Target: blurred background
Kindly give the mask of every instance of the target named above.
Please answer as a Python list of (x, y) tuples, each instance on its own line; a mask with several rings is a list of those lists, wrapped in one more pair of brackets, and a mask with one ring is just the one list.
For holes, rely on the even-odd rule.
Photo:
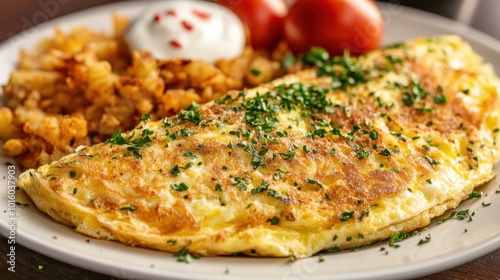
[[(13, 35), (31, 27), (34, 24), (38, 24), (43, 22), (72, 12), (106, 3), (119, 2), (118, 0), (87, 0), (83, 1), (73, 0), (16, 0), (12, 1), (2, 0), (0, 3), (0, 42), (5, 40)], [(467, 24), (492, 36), (500, 40), (500, 19), (498, 15), (500, 11), (500, 1), (496, 0), (442, 0), (438, 1), (434, 0), (380, 0), (380, 2), (388, 2), (412, 7), (441, 15), (461, 22)]]

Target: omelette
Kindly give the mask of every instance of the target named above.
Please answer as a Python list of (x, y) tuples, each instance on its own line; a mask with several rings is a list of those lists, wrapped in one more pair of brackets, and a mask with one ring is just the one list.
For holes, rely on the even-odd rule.
[(205, 256), (244, 254), (254, 256), (290, 257), (304, 258), (323, 250), (353, 248), (389, 238), (396, 232), (408, 232), (427, 226), (432, 219), (455, 207), (477, 187), (495, 177), (493, 167), (500, 157), (499, 133), (500, 117), (499, 81), (490, 65), (484, 63), (468, 44), (456, 35), (415, 39), (388, 46), (358, 57), (344, 56), (330, 58), (326, 52), (316, 48), (302, 57), (300, 64), (313, 66), (252, 89), (229, 92), (225, 97), (203, 105), (193, 104), (173, 117), (155, 120), (144, 114), (134, 130), (115, 134), (104, 143), (78, 148), (76, 152), (35, 170), (27, 170), (20, 176), (18, 184), (41, 210), (58, 222), (74, 228), (79, 232), (100, 239), (117, 240), (128, 245), (152, 248), (174, 253), (185, 252)]

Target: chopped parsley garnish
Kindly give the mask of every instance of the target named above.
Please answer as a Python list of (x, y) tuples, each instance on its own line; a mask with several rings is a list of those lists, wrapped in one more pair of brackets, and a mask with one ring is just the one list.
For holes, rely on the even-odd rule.
[(425, 239), (420, 239), (418, 244), (419, 246), (427, 243), (430, 242), (431, 238), (430, 233), (429, 235), (424, 238)]
[(470, 212), (467, 208), (466, 210), (456, 211), (451, 212), (451, 214), (447, 217), (443, 218), (438, 221), (439, 224), (443, 223), (451, 219), (455, 218), (459, 220), (463, 220), (467, 219), (472, 222), (472, 218), (475, 214), (475, 212)]
[(140, 121), (145, 122), (146, 122), (151, 118), (151, 114), (143, 114), (142, 116), (141, 114)]
[(171, 184), (172, 189), (179, 192), (185, 191), (189, 189), (189, 187), (184, 183), (182, 182), (178, 184)]
[(414, 235), (415, 234), (410, 233), (410, 234), (403, 232), (395, 232), (391, 237), (389, 241), (389, 246), (392, 247), (397, 248), (401, 246), (397, 244), (396, 243), (404, 240)]
[(337, 245), (336, 245), (332, 247), (326, 250), (329, 252), (338, 252), (342, 249)]
[(222, 186), (220, 184), (216, 184), (215, 189), (217, 191), (222, 192), (223, 190), (222, 191)]
[(281, 195), (279, 195), (277, 191), (270, 189), (267, 190), (267, 195), (277, 199), (282, 199)]
[(313, 48), (301, 57), (302, 61), (307, 64), (318, 67), (318, 76), (328, 76), (332, 78), (332, 89), (339, 88), (345, 90), (349, 87), (361, 83), (365, 83), (369, 81), (369, 76), (370, 70), (362, 68), (355, 58), (351, 57), (348, 52), (345, 52), (343, 56), (339, 56), (330, 58), (328, 52), (321, 48)]
[(193, 159), (197, 158), (197, 156), (193, 154), (193, 153), (189, 151), (189, 152), (184, 153), (183, 156), (188, 158)]
[(183, 120), (186, 120), (191, 122), (197, 125), (200, 124), (201, 121), (203, 121), (203, 118), (199, 111), (199, 107), (197, 104), (193, 103), (185, 109), (180, 112), (180, 115)]
[[(429, 91), (428, 91), (421, 86), (420, 82), (416, 77), (412, 77), (412, 82), (407, 91), (404, 92), (402, 98), (403, 103), (407, 106), (411, 106), (415, 104), (420, 103), (424, 98), (430, 94)], [(421, 108), (415, 108), (420, 111)]]
[(428, 156), (423, 157), (430, 163), (428, 164), (435, 165), (439, 164), (440, 163), (436, 160)]
[(185, 247), (183, 247), (177, 252), (173, 254), (176, 258), (177, 256), (177, 261), (180, 262), (191, 263), (192, 261), (192, 257), (189, 252), (189, 250)]
[(383, 149), (379, 154), (383, 156), (388, 156), (392, 155), (392, 152), (391, 151), (387, 149)]
[(473, 192), (469, 194), (468, 198), (470, 199), (474, 198), (478, 198), (482, 197), (482, 192), (474, 191)]
[(179, 166), (177, 165), (175, 165), (170, 171), (170, 173), (174, 176), (175, 176), (179, 175), (181, 171), (180, 170)]
[(486, 207), (491, 205), (491, 202), (487, 203), (485, 202), (483, 202), (481, 203), (483, 207)]
[(251, 194), (255, 194), (263, 192), (267, 190), (268, 190), (268, 188), (269, 184), (265, 182), (264, 181), (261, 185), (251, 190)]
[(434, 95), (433, 98), (435, 103), (438, 104), (446, 104), (447, 100), (447, 99), (446, 95), (442, 94), (438, 94), (440, 95)]
[(339, 215), (341, 221), (347, 221), (352, 218), (354, 217), (354, 211), (350, 211), (348, 212), (344, 212), (340, 214), (340, 217)]
[(112, 137), (107, 140), (106, 141), (105, 143), (117, 144), (120, 145), (125, 144), (127, 143), (129, 139), (125, 139), (120, 132), (116, 132)]
[(376, 130), (372, 130), (368, 132), (370, 139), (375, 140), (377, 140), (379, 135), (377, 131)]
[(279, 153), (280, 156), (284, 159), (288, 160), (292, 160), (295, 156), (295, 152), (291, 152), (287, 154), (283, 153)]
[(369, 157), (370, 156), (370, 152), (363, 149), (359, 146), (356, 144), (354, 144), (353, 147), (356, 151), (356, 155), (358, 156), (358, 159), (365, 159)]
[(71, 178), (75, 178), (76, 176), (76, 172), (72, 170), (69, 172), (69, 177)]
[(250, 71), (250, 73), (254, 76), (258, 76), (262, 73), (261, 72), (260, 70), (256, 68), (252, 68)]
[(120, 210), (125, 211), (134, 211), (136, 210), (136, 206), (130, 205), (126, 205), (128, 206), (122, 206), (120, 209)]
[(180, 129), (180, 131), (181, 135), (187, 137), (192, 135), (193, 134), (190, 130), (186, 128), (184, 128)]
[(307, 179), (307, 182), (310, 184), (315, 184), (319, 186), (321, 188), (323, 188), (323, 185), (317, 181), (313, 179)]
[(266, 222), (270, 222), (272, 224), (270, 225), (275, 225), (279, 224), (280, 220), (277, 216), (275, 216), (271, 218), (266, 220)]
[(152, 140), (150, 137), (155, 131), (148, 129), (142, 129), (141, 136), (133, 140), (130, 140), (135, 136), (135, 132), (127, 138), (123, 137), (123, 136), (120, 132), (116, 132), (112, 137), (104, 143), (111, 144), (115, 144), (119, 145), (128, 144), (127, 150), (132, 151), (134, 156), (141, 159), (142, 157), (139, 151), (142, 148), (149, 145)]

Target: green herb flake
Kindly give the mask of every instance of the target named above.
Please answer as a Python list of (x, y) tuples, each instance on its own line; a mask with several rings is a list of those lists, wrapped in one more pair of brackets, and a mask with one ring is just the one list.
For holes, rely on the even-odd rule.
[(119, 209), (122, 211), (134, 211), (136, 210), (136, 206), (130, 205), (125, 205), (127, 206), (123, 206)]
[(337, 252), (341, 251), (341, 248), (337, 245), (334, 246), (326, 250), (329, 252)]
[(270, 189), (267, 190), (267, 195), (274, 198), (279, 199), (281, 200), (282, 198), (281, 194), (280, 196), (279, 193), (277, 191)]
[(392, 155), (392, 152), (391, 151), (387, 149), (383, 149), (379, 154), (383, 156), (388, 156)]
[(360, 160), (368, 158), (370, 156), (370, 152), (363, 149), (359, 146), (356, 144), (354, 144), (353, 147), (356, 151), (356, 154)]
[(319, 256), (318, 262), (324, 262), (324, 260), (325, 260), (323, 255), (319, 255)]
[(470, 199), (474, 198), (478, 198), (482, 197), (483, 192), (482, 194), (482, 192), (474, 191), (470, 193), (468, 197)]
[(372, 130), (368, 132), (369, 136), (370, 139), (373, 140), (377, 140), (379, 136), (379, 134), (376, 130)]
[(177, 165), (175, 165), (170, 171), (170, 173), (174, 176), (175, 176), (179, 175), (181, 171), (180, 170), (179, 166)]
[(431, 238), (430, 233), (429, 235), (424, 238), (425, 239), (420, 239), (418, 244), (419, 246), (427, 243), (430, 242)]
[(190, 151), (189, 151), (185, 153), (184, 152), (183, 156), (188, 158), (193, 159), (197, 158), (197, 156)]
[(142, 116), (141, 114), (140, 121), (145, 122), (146, 122), (151, 118), (151, 114), (143, 114)]
[(261, 72), (260, 70), (256, 68), (252, 68), (250, 71), (250, 73), (254, 76), (258, 76), (262, 73)]
[(391, 237), (389, 241), (389, 246), (395, 248), (399, 248), (400, 246), (401, 245), (395, 243), (400, 242), (412, 236), (412, 234), (410, 234), (403, 232), (395, 232)]
[(423, 157), (428, 161), (428, 163), (432, 165), (436, 165), (440, 163), (436, 160), (428, 156)]
[(199, 106), (197, 104), (193, 103), (185, 109), (180, 112), (180, 115), (183, 120), (186, 120), (191, 122), (197, 125), (199, 125), (202, 120), (203, 122), (203, 118), (199, 110)]
[(438, 104), (443, 105), (441, 104), (446, 104), (447, 100), (447, 99), (446, 95), (442, 94), (438, 94), (440, 95), (434, 95), (433, 98), (435, 103)]
[(190, 188), (184, 183), (182, 182), (178, 184), (171, 184), (171, 188), (176, 191), (180, 192), (188, 190)]
[(185, 137), (191, 136), (193, 133), (189, 130), (186, 128), (182, 128), (180, 131), (181, 135)]
[(167, 117), (166, 116), (163, 120), (162, 125), (165, 127), (170, 127), (174, 126), (174, 122)]
[(76, 172), (72, 170), (69, 172), (69, 177), (71, 178), (75, 178), (76, 176)]
[(487, 203), (485, 202), (483, 202), (481, 203), (483, 207), (487, 207), (491, 205), (491, 202)]
[(216, 184), (215, 188), (215, 192), (216, 191), (222, 192), (223, 190), (222, 191), (222, 186), (220, 184)]
[(307, 179), (307, 183), (311, 184), (315, 184), (319, 186), (320, 188), (324, 188), (322, 184), (317, 181), (313, 179)]
[(77, 188), (74, 188), (72, 193), (74, 196), (77, 192)]
[(268, 190), (268, 188), (269, 184), (265, 182), (264, 182), (259, 186), (257, 187), (252, 189), (251, 192), (251, 194), (255, 194), (264, 192), (264, 191)]
[(172, 244), (173, 245), (177, 243), (177, 240), (173, 239), (171, 239), (167, 240), (168, 245), (169, 244)]
[(352, 218), (354, 217), (354, 211), (350, 211), (348, 212), (344, 212), (340, 214), (340, 217), (339, 215), (341, 221), (347, 221)]
[(451, 219), (455, 218), (459, 220), (464, 220), (469, 219), (467, 220), (472, 221), (472, 218), (475, 214), (475, 212), (470, 212), (469, 209), (465, 209), (467, 210), (455, 211), (451, 212), (449, 216), (443, 218), (438, 221), (439, 224), (443, 223)]
[(270, 225), (275, 225), (279, 224), (280, 220), (277, 216), (275, 216), (271, 218), (266, 220), (266, 222), (270, 222), (272, 224)]
[(191, 263), (192, 261), (192, 257), (189, 252), (189, 250), (185, 247), (183, 247), (177, 252), (173, 254), (175, 258), (176, 256), (178, 262)]
[(120, 132), (116, 132), (112, 137), (105, 141), (105, 143), (110, 144), (115, 144), (119, 145), (126, 144), (127, 142), (127, 141), (122, 135)]

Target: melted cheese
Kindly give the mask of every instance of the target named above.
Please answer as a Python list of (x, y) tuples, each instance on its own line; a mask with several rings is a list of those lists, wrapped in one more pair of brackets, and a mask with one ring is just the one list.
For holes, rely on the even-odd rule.
[(351, 248), (387, 238), (397, 231), (410, 231), (427, 225), (431, 219), (456, 206), (475, 188), (494, 176), (493, 165), (499, 159), (498, 132), (500, 113), (499, 83), (490, 66), (484, 64), (466, 43), (457, 37), (447, 36), (432, 39), (422, 38), (406, 42), (400, 46), (375, 51), (352, 60), (364, 70), (366, 81), (345, 85), (354, 80), (344, 79), (345, 88), (338, 87), (342, 71), (333, 76), (318, 76), (316, 69), (305, 70), (243, 93), (233, 92), (221, 101), (191, 108), (170, 119), (142, 122), (133, 130), (104, 143), (82, 149), (57, 161), (22, 174), (18, 186), (28, 193), (40, 209), (59, 221), (93, 237), (117, 240), (127, 244), (174, 252), (184, 247), (193, 253), (204, 255), (220, 255), (240, 253), (256, 256), (288, 256), (305, 257), (330, 247)]

